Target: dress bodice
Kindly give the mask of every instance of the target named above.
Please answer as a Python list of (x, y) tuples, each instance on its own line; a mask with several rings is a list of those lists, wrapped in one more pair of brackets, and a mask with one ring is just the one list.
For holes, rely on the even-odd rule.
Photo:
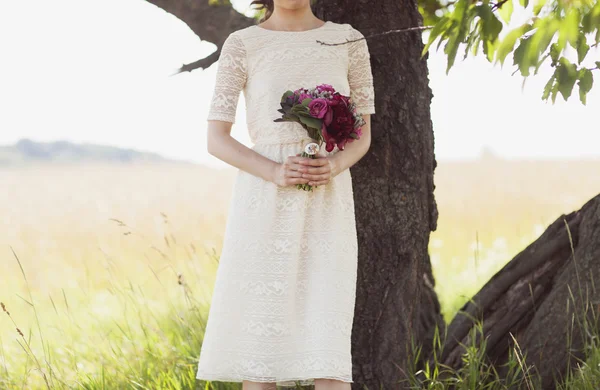
[(319, 84), (329, 84), (342, 94), (351, 96), (361, 114), (375, 114), (374, 92), (368, 47), (365, 39), (339, 45), (324, 45), (316, 41), (328, 43), (340, 43), (361, 38), (364, 36), (349, 24), (342, 24), (328, 21), (320, 27), (304, 31), (271, 31), (255, 25), (231, 33), (223, 44), (218, 66), (215, 86), (207, 120), (220, 120), (235, 123), (235, 115), (240, 92), (244, 93), (246, 108), (246, 123), (252, 143), (282, 143), (295, 142), (307, 138), (307, 134), (300, 124), (292, 122), (272, 122), (279, 117), (280, 98), (286, 90), (314, 87)]

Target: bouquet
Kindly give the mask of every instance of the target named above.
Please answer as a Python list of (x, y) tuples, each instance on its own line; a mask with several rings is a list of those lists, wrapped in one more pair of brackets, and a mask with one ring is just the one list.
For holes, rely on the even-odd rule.
[[(350, 97), (340, 94), (329, 84), (321, 84), (312, 89), (302, 88), (293, 91), (289, 90), (282, 95), (281, 102), (281, 108), (277, 110), (283, 115), (273, 122), (297, 122), (308, 132), (308, 136), (314, 141), (307, 144), (301, 154), (302, 157), (315, 158), (324, 143), (327, 152), (331, 152), (337, 144), (339, 150), (343, 151), (346, 143), (359, 139), (362, 134), (362, 126), (366, 124), (360, 113), (356, 111), (356, 106)], [(307, 191), (312, 191), (314, 187), (307, 184), (297, 184), (296, 187)]]

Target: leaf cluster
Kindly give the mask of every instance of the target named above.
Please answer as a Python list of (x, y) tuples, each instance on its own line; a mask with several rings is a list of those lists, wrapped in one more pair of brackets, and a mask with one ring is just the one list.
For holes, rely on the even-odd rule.
[(306, 98), (299, 102), (293, 91), (289, 90), (282, 95), (280, 104), (281, 108), (276, 110), (282, 114), (282, 117), (274, 120), (274, 122), (298, 122), (303, 128), (307, 130), (309, 137), (317, 141), (322, 142), (323, 140), (323, 136), (321, 132), (322, 126), (322, 120), (311, 116), (308, 106), (312, 99)]
[[(525, 79), (533, 74), (537, 74), (541, 66), (545, 63), (556, 69), (544, 89), (541, 99), (554, 101), (560, 92), (564, 100), (568, 100), (576, 83), (579, 88), (580, 101), (586, 105), (586, 96), (592, 88), (594, 72), (600, 68), (600, 58), (590, 58), (591, 48), (600, 45), (600, 2), (592, 0), (535, 0), (531, 4), (529, 0), (501, 0), (496, 3), (489, 0), (476, 1), (472, 0), (457, 0), (452, 9), (440, 18), (431, 31), (423, 51), (424, 55), (437, 39), (437, 50), (444, 43), (444, 52), (447, 56), (447, 74), (454, 64), (461, 44), (465, 47), (464, 58), (471, 54), (476, 56), (481, 49), (488, 61), (503, 65), (507, 57), (512, 54), (513, 64)], [(531, 15), (526, 22), (503, 33), (511, 21), (517, 1), (518, 5), (531, 11)]]

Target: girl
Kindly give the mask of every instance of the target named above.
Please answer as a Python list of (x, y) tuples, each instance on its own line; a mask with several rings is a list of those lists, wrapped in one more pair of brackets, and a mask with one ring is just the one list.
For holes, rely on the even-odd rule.
[[(370, 115), (375, 113), (373, 84), (368, 47), (364, 39), (341, 45), (329, 46), (317, 42), (337, 43), (362, 38), (362, 34), (349, 24), (320, 20), (313, 14), (309, 0), (256, 0), (251, 3), (266, 8), (266, 17), (260, 23), (231, 33), (223, 44), (208, 119), (208, 152), (238, 169), (233, 190), (216, 280), (197, 371), (197, 379), (230, 382), (243, 382), (243, 390), (268, 389), (314, 384), (317, 390), (347, 390), (352, 380), (351, 336), (355, 301), (357, 262), (357, 239), (350, 168), (365, 155), (370, 145)], [(348, 144), (340, 154), (337, 148), (328, 153), (323, 146), (315, 159), (298, 157), (305, 145), (311, 141), (303, 127), (293, 122), (274, 122), (283, 92), (300, 88), (312, 88), (320, 84), (329, 84), (342, 94), (351, 96), (366, 122), (360, 139)], [(253, 146), (248, 148), (230, 136), (240, 92), (245, 96), (246, 123)], [(313, 191), (298, 190), (296, 184), (313, 185)]]

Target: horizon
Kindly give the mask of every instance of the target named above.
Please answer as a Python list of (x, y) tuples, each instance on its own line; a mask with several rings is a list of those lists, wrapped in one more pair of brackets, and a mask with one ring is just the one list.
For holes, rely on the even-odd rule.
[[(594, 156), (557, 156), (559, 157), (548, 156), (528, 157), (530, 156), (505, 157), (497, 153), (492, 149), (484, 146), (480, 150), (479, 154), (460, 158), (440, 158), (436, 156), (436, 161), (443, 163), (453, 163), (472, 162), (486, 160), (496, 160), (506, 162), (539, 162), (586, 161), (593, 162), (600, 161), (600, 155)], [(29, 141), (38, 144), (43, 144), (66, 143), (75, 146), (96, 146), (105, 147), (146, 154), (152, 154), (169, 162), (184, 163), (188, 163), (218, 169), (229, 168), (238, 169), (230, 165), (220, 166), (213, 166), (197, 161), (182, 159), (175, 157), (170, 157), (155, 151), (141, 149), (134, 147), (124, 147), (106, 144), (83, 141), (84, 142), (74, 142), (69, 140), (61, 139), (46, 141), (39, 141), (24, 137), (11, 144), (0, 144), (0, 148), (15, 147), (20, 143)]]

